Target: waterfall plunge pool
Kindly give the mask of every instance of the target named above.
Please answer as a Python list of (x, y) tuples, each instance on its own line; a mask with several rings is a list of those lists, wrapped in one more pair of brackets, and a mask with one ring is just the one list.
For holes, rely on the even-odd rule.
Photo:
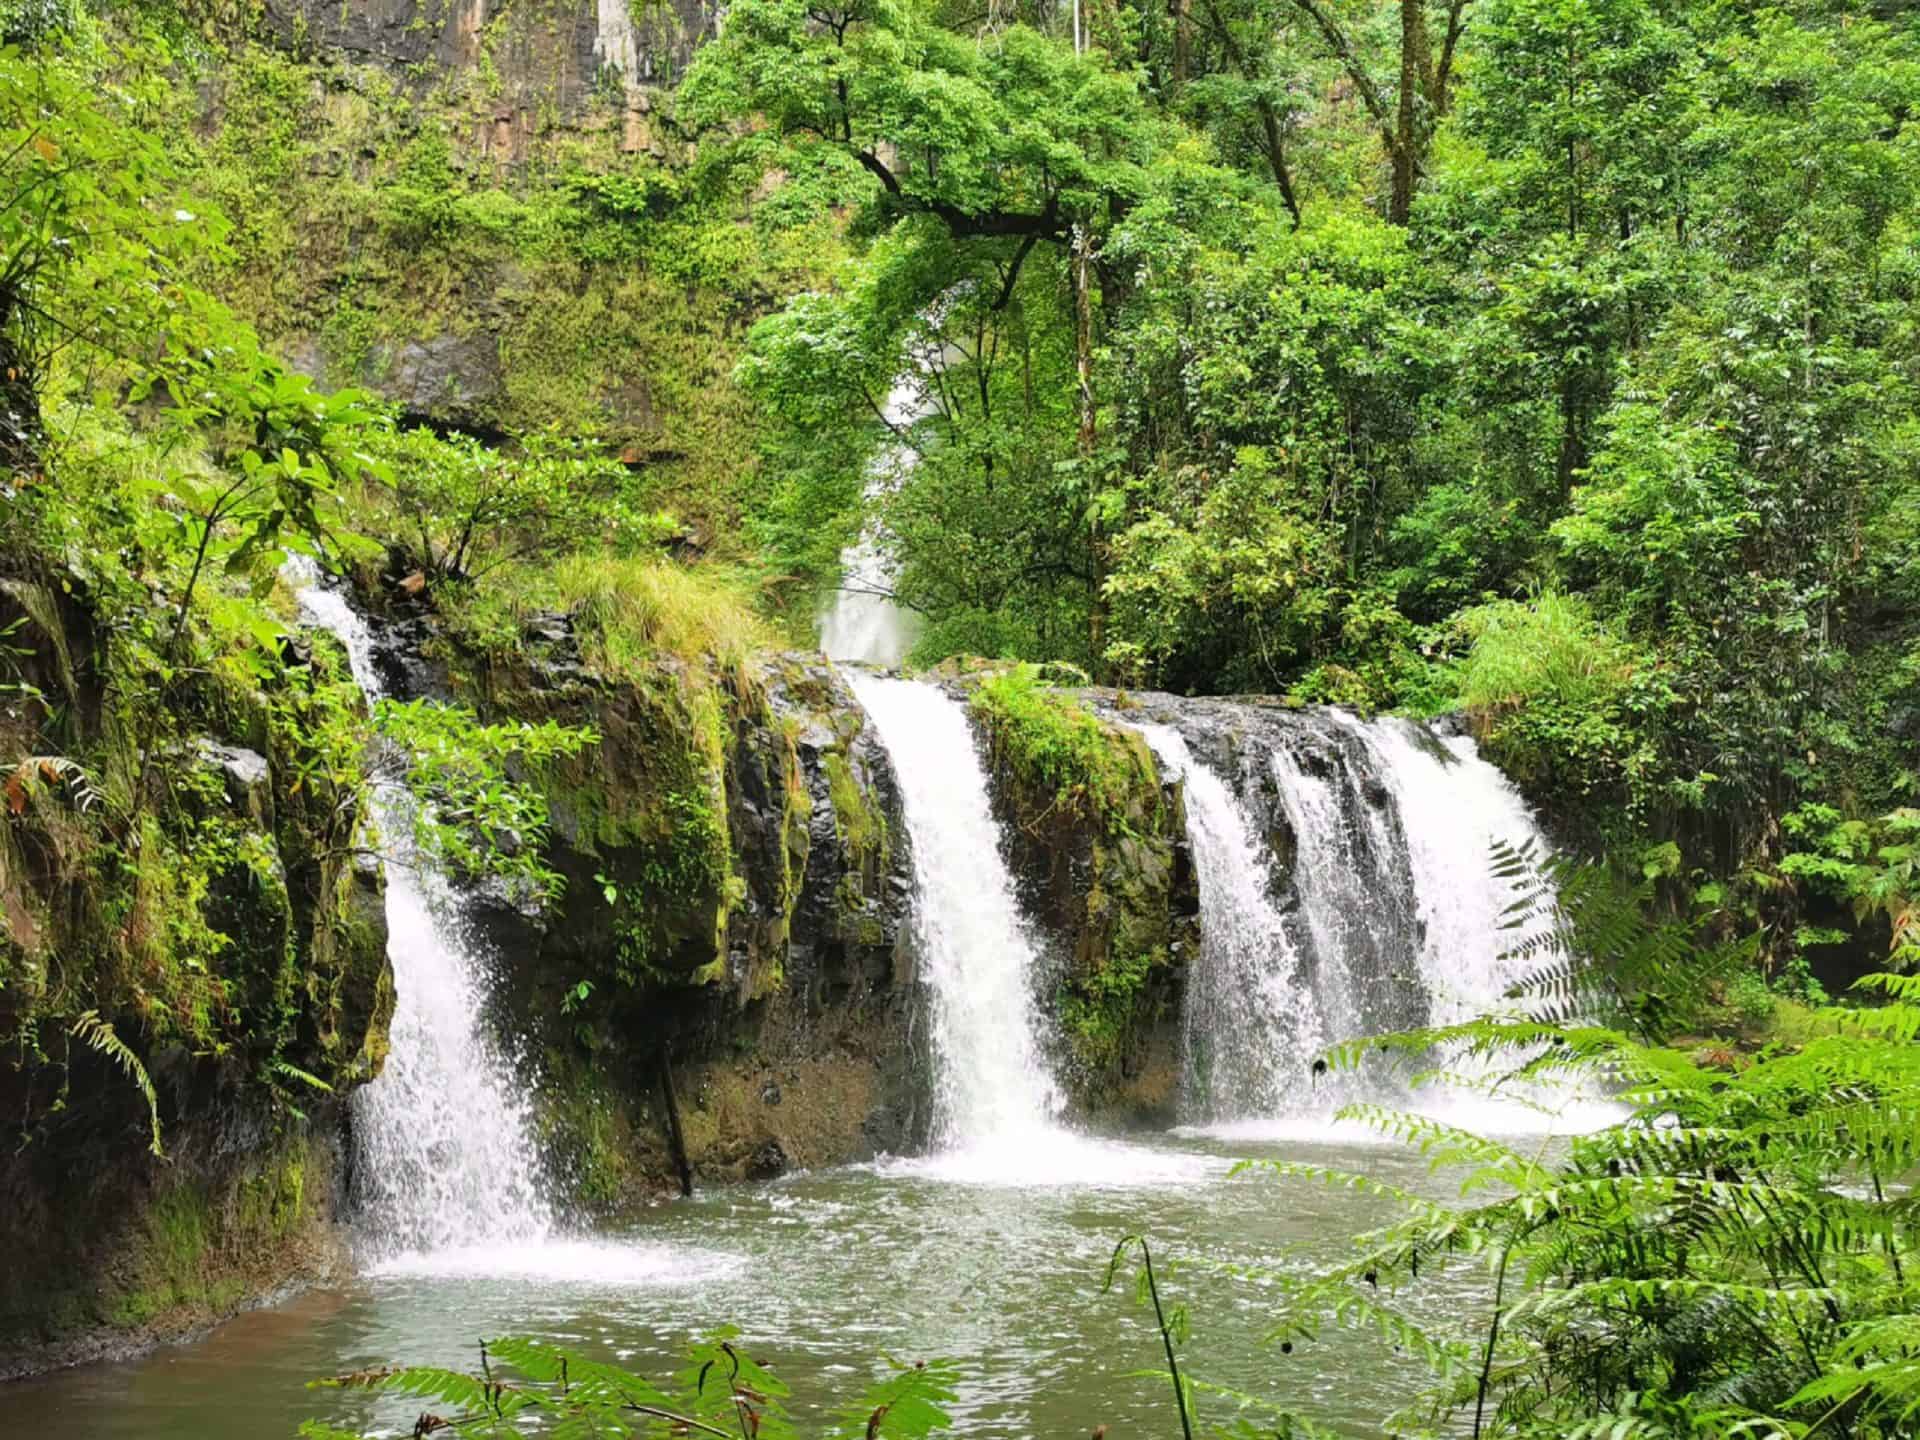
[[(1389, 1217), (1378, 1201), (1303, 1179), (1228, 1173), (1237, 1157), (1289, 1159), (1357, 1170), (1439, 1197), (1452, 1188), (1399, 1148), (1305, 1129), (1282, 1143), (1175, 1134), (1112, 1143), (1058, 1135), (1024, 1167), (998, 1156), (944, 1155), (793, 1175), (772, 1183), (716, 1188), (649, 1213), (627, 1230), (584, 1239), (459, 1250), (387, 1263), (352, 1282), (238, 1317), (197, 1343), (164, 1348), (134, 1363), (88, 1366), (6, 1387), (7, 1433), (50, 1440), (250, 1440), (291, 1435), (303, 1418), (406, 1435), (423, 1405), (403, 1398), (303, 1388), (314, 1377), (405, 1362), (472, 1368), (481, 1336), (536, 1335), (662, 1379), (678, 1367), (687, 1340), (724, 1323), (738, 1326), (749, 1349), (788, 1381), (801, 1434), (821, 1433), (833, 1411), (857, 1399), (881, 1357), (954, 1356), (965, 1368), (955, 1432), (977, 1437), (1084, 1436), (1103, 1423), (1114, 1438), (1178, 1434), (1170, 1390), (1159, 1374), (1159, 1338), (1126, 1282), (1103, 1294), (1104, 1267), (1122, 1235), (1146, 1233), (1159, 1263), (1213, 1260), (1304, 1274), (1347, 1258), (1349, 1235)], [(1378, 1436), (1378, 1419), (1405, 1402), (1422, 1375), (1373, 1334), (1329, 1332), (1287, 1355), (1260, 1343), (1270, 1324), (1273, 1290), (1175, 1266), (1162, 1282), (1168, 1297), (1191, 1305), (1194, 1329), (1182, 1360), (1198, 1377), (1274, 1398), (1347, 1435)], [(1416, 1312), (1437, 1316), (1475, 1303), (1475, 1271), (1421, 1290)], [(1229, 1421), (1230, 1403), (1202, 1396), (1202, 1422)]]

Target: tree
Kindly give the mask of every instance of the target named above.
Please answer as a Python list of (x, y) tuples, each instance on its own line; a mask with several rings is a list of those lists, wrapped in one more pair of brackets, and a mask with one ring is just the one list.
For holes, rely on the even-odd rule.
[(423, 426), (395, 434), (378, 448), (377, 483), (392, 513), (390, 525), (379, 527), (432, 584), (444, 581), (474, 581), (509, 563), (540, 559), (597, 542), (612, 548), (661, 540), (674, 529), (670, 516), (633, 511), (623, 503), (630, 483), (624, 467), (589, 443), (546, 434), (523, 437), (512, 452), (499, 450), (473, 437), (457, 434), (444, 437)]

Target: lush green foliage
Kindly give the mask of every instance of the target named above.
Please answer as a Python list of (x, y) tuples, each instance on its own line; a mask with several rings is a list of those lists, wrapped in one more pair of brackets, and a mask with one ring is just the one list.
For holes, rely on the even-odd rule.
[(1687, 878), (1743, 876), (1741, 901), (1780, 923), (1780, 816), (1809, 801), (1858, 817), (1899, 804), (1908, 770), (1886, 739), (1912, 677), (1916, 186), (1910, 113), (1920, 100), (1920, 43), (1910, 11), (1800, 3), (1773, 9), (1649, 0), (1333, 7), (1309, 0), (1114, 7), (1074, 34), (1067, 9), (995, 9), (984, 28), (926, 3), (816, 11), (772, 1), (738, 10), (688, 78), (687, 114), (766, 118), (739, 146), (745, 161), (840, 185), (863, 248), (831, 291), (807, 293), (757, 327), (739, 375), (769, 421), (770, 493), (750, 521), (772, 564), (830, 587), (841, 547), (873, 519), (898, 555), (897, 598), (927, 618), (917, 661), (961, 653), (1077, 663), (1097, 676), (1193, 691), (1263, 690), (1371, 708), (1471, 709), (1489, 746), (1597, 847), (1674, 840)]
[(969, 707), (981, 723), (999, 759), (1022, 782), (1052, 795), (1051, 808), (1086, 817), (1118, 833), (1126, 830), (1143, 794), (1157, 804), (1157, 772), (1151, 753), (1134, 733), (1101, 721), (1076, 698), (1042, 679), (1037, 666), (1022, 665), (988, 676), (973, 689)]
[[(383, 843), (371, 824), (370, 720), (337, 646), (299, 633), (281, 567), (295, 553), (340, 570), (361, 564), (381, 515), (360, 503), (367, 489), (396, 488), (390, 419), (365, 393), (323, 391), (267, 352), (255, 334), (200, 282), (226, 262), (231, 228), (161, 139), (176, 94), (162, 43), (125, 44), (77, 10), (33, 51), (0, 50), (0, 205), (9, 268), (0, 282), (0, 332), (6, 439), (0, 446), (0, 629), (5, 630), (0, 833), (0, 1024), (20, 1086), (19, 1141), (28, 1144), (89, 1077), (89, 1052), (122, 1073), (143, 1104), (157, 1151), (166, 1111), (142, 1059), (171, 1047), (255, 1087), (291, 1117), (312, 1094), (370, 1075), (382, 1059), (392, 994), (377, 922), (378, 878), (355, 863)], [(467, 870), (493, 870), (537, 893), (551, 885), (536, 850), (545, 816), (536, 793), (505, 778), (505, 763), (579, 750), (583, 732), (478, 726), (464, 711), (407, 709), (386, 717), (409, 744), (424, 836)], [(531, 518), (471, 507), (456, 518), (488, 544), (527, 531)], [(550, 447), (516, 464), (561, 488), (592, 463)], [(473, 458), (461, 446), (411, 437), (407, 457), (429, 471)], [(428, 535), (451, 530), (420, 513)]]
[(375, 467), (379, 496), (363, 524), (391, 532), (383, 537), (432, 581), (476, 581), (512, 563), (545, 561), (596, 540), (612, 551), (652, 546), (671, 536), (678, 529), (670, 514), (638, 512), (628, 502), (629, 476), (619, 463), (596, 453), (591, 446), (547, 434), (528, 435), (509, 454), (465, 435), (441, 436), (422, 426), (385, 437)]
[[(634, 1372), (536, 1340), (504, 1339), (483, 1343), (477, 1374), (425, 1366), (358, 1372), (316, 1382), (318, 1387), (380, 1390), (418, 1398), (442, 1408), (421, 1413), (419, 1434), (441, 1429), (492, 1437), (568, 1435), (764, 1437), (768, 1440), (790, 1440), (801, 1431), (787, 1409), (788, 1387), (777, 1375), (753, 1360), (730, 1328), (692, 1345), (685, 1367), (664, 1387)], [(949, 1426), (947, 1405), (955, 1399), (956, 1369), (945, 1361), (890, 1365), (890, 1372), (821, 1423), (818, 1433), (828, 1436), (863, 1436), (868, 1440), (918, 1440)], [(307, 1440), (360, 1440), (355, 1434), (310, 1421), (299, 1432)]]
[(550, 896), (561, 882), (541, 858), (548, 822), (547, 801), (538, 786), (509, 778), (508, 766), (524, 767), (578, 754), (599, 739), (590, 728), (521, 722), (481, 725), (464, 709), (429, 700), (407, 702), (381, 701), (374, 716), (380, 731), (399, 745), (407, 760), (406, 787), (422, 799), (415, 811), (415, 836), (422, 854), (465, 879), (498, 874), (536, 902)]

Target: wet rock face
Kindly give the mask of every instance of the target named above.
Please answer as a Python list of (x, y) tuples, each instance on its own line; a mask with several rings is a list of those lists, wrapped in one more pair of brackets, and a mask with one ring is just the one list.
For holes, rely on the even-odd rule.
[(670, 1186), (674, 1173), (661, 1063), (672, 1064), (689, 1158), (699, 1180), (740, 1179), (913, 1148), (924, 1131), (925, 1059), (909, 942), (910, 860), (899, 792), (889, 760), (843, 681), (819, 658), (770, 656), (747, 681), (704, 674), (667, 657), (631, 680), (613, 682), (585, 671), (564, 616), (535, 616), (513, 657), (455, 657), (446, 684), (492, 717), (594, 725), (601, 743), (540, 777), (553, 814), (546, 861), (566, 882), (558, 902), (539, 918), (482, 906), (477, 922), (498, 958), (497, 1019), (543, 1071), (539, 1089), (555, 1165), (589, 1209), (615, 1210)]
[(633, 0), (561, 0), (537, 6), (487, 0), (266, 0), (263, 17), (269, 32), (287, 46), (333, 52), (357, 63), (374, 64), (408, 81), (424, 73), (439, 79), (486, 65), (492, 78), (489, 120), (517, 121), (518, 111), (539, 97), (550, 99), (562, 120), (575, 121), (598, 100), (625, 94), (635, 109), (645, 88), (673, 83), (713, 24), (710, 11), (696, 0), (674, 0), (663, 6)]

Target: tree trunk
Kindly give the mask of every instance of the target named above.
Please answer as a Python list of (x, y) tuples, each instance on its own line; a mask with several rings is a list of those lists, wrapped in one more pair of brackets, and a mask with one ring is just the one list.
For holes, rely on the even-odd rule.
[(667, 1115), (671, 1156), (677, 1172), (682, 1196), (691, 1197), (694, 1191), (694, 1176), (685, 1141), (670, 1056), (663, 1047), (659, 1057), (659, 1073), (664, 1103)]
[(1404, 225), (1409, 219), (1415, 183), (1424, 158), (1427, 123), (1422, 100), (1431, 92), (1434, 81), (1426, 24), (1424, 0), (1401, 0), (1402, 36), (1399, 90), (1392, 156), (1392, 188), (1387, 216), (1392, 223)]
[[(1296, 231), (1302, 226), (1302, 215), (1285, 156), (1284, 139), (1277, 112), (1269, 99), (1261, 95), (1256, 100), (1256, 108), (1261, 120), (1269, 165)], [(1206, 0), (1213, 21), (1232, 62), (1249, 84), (1255, 83), (1256, 77), (1243, 50), (1228, 25), (1215, 0)]]
[(1175, 22), (1174, 45), (1174, 85), (1176, 92), (1185, 88), (1190, 75), (1192, 40), (1192, 0), (1172, 0)]

